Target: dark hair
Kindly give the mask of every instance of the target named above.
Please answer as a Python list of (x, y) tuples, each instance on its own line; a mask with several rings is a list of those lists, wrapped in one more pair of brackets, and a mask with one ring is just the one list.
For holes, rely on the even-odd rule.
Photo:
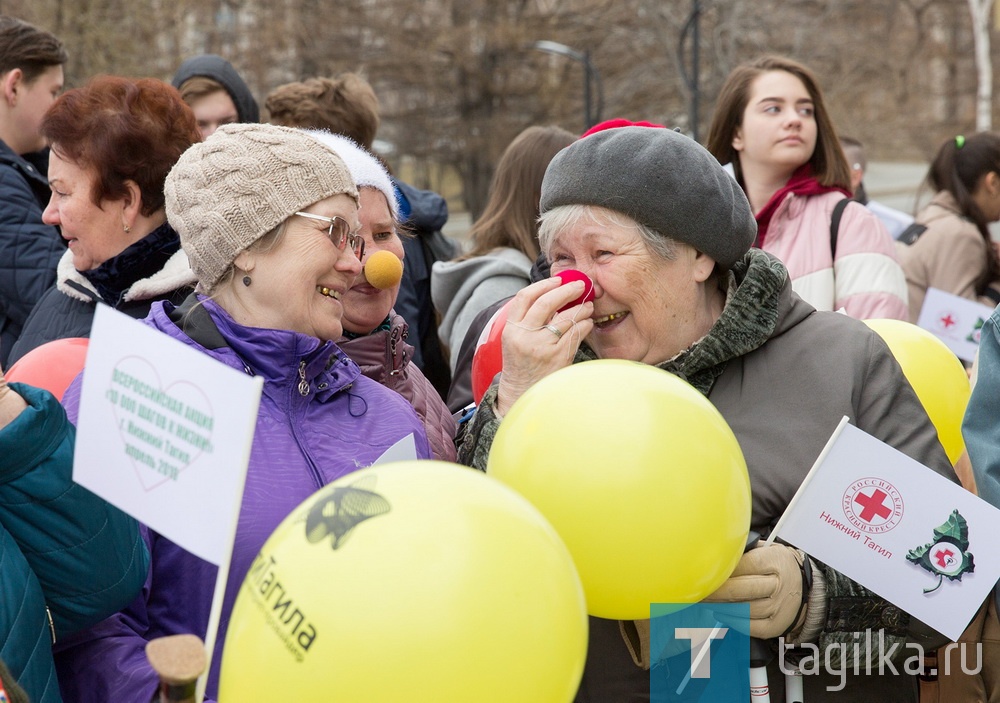
[(335, 78), (311, 78), (304, 81), (285, 84), (274, 89), (266, 98), (265, 105), (270, 114), (270, 123), (281, 126), (314, 129), (323, 129), (346, 136), (370, 151), (379, 126), (379, 104), (373, 88), (366, 80), (353, 73), (345, 73)]
[(750, 99), (751, 84), (762, 74), (775, 71), (787, 72), (802, 81), (814, 104), (814, 114), (817, 127), (817, 143), (809, 161), (815, 178), (824, 186), (839, 186), (850, 190), (850, 171), (815, 76), (806, 66), (790, 59), (778, 56), (765, 56), (735, 68), (729, 75), (719, 94), (706, 141), (706, 148), (723, 164), (732, 163), (737, 180), (745, 187), (737, 151), (731, 145), (737, 129), (741, 126), (745, 111)]
[(21, 69), (25, 83), (30, 83), (51, 67), (65, 64), (69, 58), (61, 42), (53, 35), (30, 24), (9, 16), (0, 16), (0, 75), (15, 69)]
[(575, 134), (556, 126), (531, 126), (522, 131), (508, 146), (502, 154), (492, 178), (488, 201), (482, 214), (472, 226), (469, 235), (473, 243), (471, 250), (460, 258), (466, 259), (485, 254), (499, 247), (513, 247), (533, 260), (539, 254), (538, 233), (539, 201), (542, 181), (548, 164), (556, 154), (576, 140)]
[(106, 199), (120, 199), (127, 194), (126, 181), (134, 181), (140, 188), (143, 215), (151, 215), (164, 207), (163, 187), (166, 176), (183, 152), (192, 144), (201, 140), (193, 113), (175, 88), (159, 80), (149, 78), (131, 79), (113, 76), (98, 76), (82, 87), (68, 91), (58, 98), (43, 118), (41, 132), (58, 155), (94, 172), (96, 177), (91, 196), (95, 205)]
[(967, 137), (950, 138), (941, 145), (928, 171), (926, 181), (935, 192), (945, 191), (951, 194), (957, 203), (962, 214), (974, 223), (985, 241), (987, 252), (987, 265), (976, 283), (977, 294), (983, 294), (991, 281), (1000, 278), (1000, 262), (993, 247), (986, 216), (974, 200), (972, 195), (982, 178), (993, 171), (1000, 176), (1000, 135), (994, 132), (981, 132)]

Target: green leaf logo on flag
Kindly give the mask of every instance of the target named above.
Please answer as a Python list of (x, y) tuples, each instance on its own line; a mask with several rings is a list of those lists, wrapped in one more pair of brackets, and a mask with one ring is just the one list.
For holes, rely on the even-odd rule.
[(944, 576), (951, 580), (961, 580), (962, 574), (974, 572), (974, 562), (973, 555), (967, 551), (969, 546), (967, 521), (962, 517), (958, 510), (953, 510), (946, 522), (933, 530), (933, 541), (923, 546), (910, 550), (906, 556), (908, 560), (938, 576), (938, 582), (934, 587), (923, 590), (925, 594), (933, 592), (941, 586)]
[(972, 330), (966, 337), (966, 341), (975, 343), (976, 345), (980, 344), (981, 332), (985, 322), (984, 317), (979, 317)]

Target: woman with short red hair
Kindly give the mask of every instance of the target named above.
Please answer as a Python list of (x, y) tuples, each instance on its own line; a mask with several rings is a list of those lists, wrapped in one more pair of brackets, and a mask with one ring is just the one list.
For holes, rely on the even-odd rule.
[(144, 318), (155, 300), (168, 299), (179, 303), (197, 282), (175, 232), (165, 220), (163, 185), (169, 171), (189, 145), (201, 140), (193, 113), (174, 88), (160, 80), (99, 76), (83, 87), (65, 92), (46, 113), (40, 130), (52, 146), (48, 171), (51, 198), (43, 214), (43, 222), (59, 226), (69, 249), (58, 263), (57, 282), (35, 306), (9, 359), (10, 364), (45, 342), (72, 337), (88, 337), (96, 304), (101, 301), (135, 318)]

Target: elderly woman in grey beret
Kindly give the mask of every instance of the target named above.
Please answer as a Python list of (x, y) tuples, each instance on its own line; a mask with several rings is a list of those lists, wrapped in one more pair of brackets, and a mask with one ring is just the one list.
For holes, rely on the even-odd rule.
[[(542, 185), (540, 243), (555, 273), (575, 267), (593, 279), (595, 300), (557, 313), (584, 291), (580, 282), (560, 286), (560, 278), (542, 280), (518, 292), (510, 305), (503, 340), (503, 371), (481, 402), (460, 447), (459, 460), (484, 470), (490, 446), (506, 411), (537, 381), (568, 364), (602, 358), (626, 359), (654, 365), (691, 383), (720, 410), (739, 440), (748, 465), (753, 498), (751, 529), (765, 535), (774, 525), (844, 414), (858, 427), (954, 480), (954, 475), (932, 425), (885, 343), (864, 324), (840, 314), (817, 311), (792, 292), (786, 268), (775, 258), (751, 246), (757, 229), (747, 199), (738, 185), (703, 147), (671, 130), (633, 126), (598, 132), (567, 147), (552, 160)], [(788, 545), (774, 544), (747, 551), (731, 578), (708, 600), (750, 603), (750, 636), (767, 640), (784, 635), (788, 643), (854, 642), (858, 630), (885, 628), (887, 643), (913, 638), (937, 645), (945, 640), (850, 580)], [(648, 624), (591, 619), (590, 651), (577, 701), (649, 700)], [(912, 700), (910, 676), (861, 676), (850, 676), (845, 694), (850, 700)], [(840, 678), (823, 673), (805, 678), (807, 700), (823, 700)], [(782, 696), (777, 665), (772, 663), (772, 695)], [(656, 558), (659, 543), (649, 543), (650, 558)]]

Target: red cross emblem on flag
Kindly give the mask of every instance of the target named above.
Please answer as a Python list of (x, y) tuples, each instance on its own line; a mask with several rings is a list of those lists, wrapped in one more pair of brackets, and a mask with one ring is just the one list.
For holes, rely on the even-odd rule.
[(892, 508), (885, 505), (885, 500), (889, 497), (887, 493), (880, 489), (874, 489), (870, 495), (866, 495), (863, 491), (859, 491), (854, 500), (861, 508), (858, 517), (866, 522), (872, 522), (877, 517), (884, 519), (888, 518), (892, 512)]
[(933, 554), (932, 558), (941, 571), (949, 571), (951, 566), (955, 561), (955, 550), (948, 547), (939, 547)]
[(842, 504), (845, 515), (851, 524), (860, 531), (871, 533), (884, 533), (894, 528), (903, 516), (903, 500), (897, 489), (884, 480), (873, 477), (866, 477), (853, 482), (844, 493)]

